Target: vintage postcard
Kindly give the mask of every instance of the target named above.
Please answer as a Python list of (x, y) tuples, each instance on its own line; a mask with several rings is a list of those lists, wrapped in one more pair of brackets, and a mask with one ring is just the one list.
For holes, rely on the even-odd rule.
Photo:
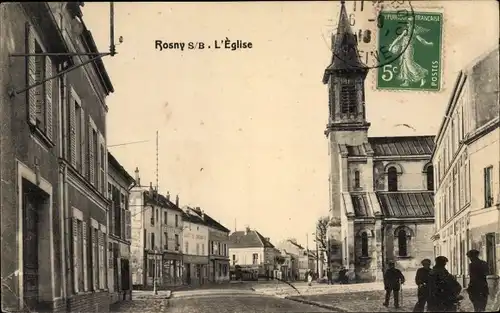
[(500, 308), (500, 198), (499, 1), (331, 1), (111, 2), (1, 2), (0, 7), (0, 261), (2, 312), (166, 312), (212, 313), (233, 312), (498, 312)]

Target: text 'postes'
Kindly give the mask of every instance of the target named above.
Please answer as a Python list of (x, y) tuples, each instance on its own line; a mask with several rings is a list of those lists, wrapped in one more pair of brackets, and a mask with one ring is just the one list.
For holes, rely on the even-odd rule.
[(214, 40), (213, 43), (208, 43), (201, 41), (179, 42), (171, 42), (160, 40), (155, 40), (155, 49), (160, 51), (169, 50), (178, 50), (182, 51), (187, 50), (212, 50), (221, 49), (233, 51), (240, 50), (246, 50), (254, 48), (252, 42), (241, 40), (231, 40), (227, 38), (222, 40)]

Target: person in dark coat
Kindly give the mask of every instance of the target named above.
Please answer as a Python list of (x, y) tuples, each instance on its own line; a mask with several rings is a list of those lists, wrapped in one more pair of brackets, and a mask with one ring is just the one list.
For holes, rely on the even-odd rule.
[(384, 274), (384, 288), (386, 293), (385, 296), (385, 302), (382, 304), (388, 308), (391, 295), (392, 292), (394, 296), (394, 304), (395, 308), (400, 308), (399, 297), (399, 293), (401, 289), (401, 285), (405, 283), (405, 278), (401, 271), (395, 268), (395, 262), (388, 262), (388, 268)]
[(342, 266), (339, 271), (339, 275), (338, 279), (340, 284), (346, 284), (348, 283), (347, 270), (344, 266)]
[(425, 259), (421, 261), (422, 267), (417, 270), (415, 278), (415, 282), (418, 287), (417, 294), (418, 298), (417, 302), (414, 307), (413, 312), (425, 312), (424, 309), (429, 295), (428, 286), (429, 276), (431, 269), (431, 259)]
[(479, 251), (474, 249), (467, 252), (467, 256), (470, 260), (469, 269), (469, 275), (470, 279), (467, 291), (469, 298), (473, 305), (475, 312), (485, 312), (488, 300), (489, 290), (487, 280), (486, 278), (489, 272), (489, 268), (487, 263), (479, 258)]
[(448, 262), (447, 258), (443, 256), (438, 256), (435, 260), (435, 265), (429, 274), (428, 286), (429, 292), (429, 297), (427, 303), (428, 311), (433, 312), (456, 312), (458, 301), (464, 298), (460, 295), (462, 288), (454, 276), (447, 271), (445, 267)]
[(328, 268), (327, 271), (327, 276), (328, 284), (332, 284), (332, 272), (330, 268)]

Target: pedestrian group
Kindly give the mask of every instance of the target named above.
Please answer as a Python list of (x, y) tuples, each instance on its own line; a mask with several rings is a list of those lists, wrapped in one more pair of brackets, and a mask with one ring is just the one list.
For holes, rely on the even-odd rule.
[[(425, 259), (421, 261), (422, 267), (417, 270), (415, 280), (418, 289), (417, 293), (418, 299), (414, 307), (413, 312), (425, 312), (425, 306), (427, 305), (427, 312), (458, 312), (460, 303), (463, 298), (461, 294), (462, 288), (454, 276), (447, 271), (446, 266), (448, 259), (443, 256), (438, 256), (435, 260), (435, 265), (431, 269), (431, 260)], [(479, 251), (472, 249), (466, 255), (470, 259), (469, 270), (470, 281), (466, 290), (475, 312), (485, 312), (487, 303), (489, 292), (486, 278), (489, 272), (487, 263), (479, 258)], [(388, 308), (390, 299), (392, 294), (394, 298), (394, 305), (396, 309), (400, 307), (401, 286), (405, 283), (405, 278), (401, 271), (395, 267), (395, 262), (388, 262), (388, 268), (384, 274), (385, 302), (382, 304)]]

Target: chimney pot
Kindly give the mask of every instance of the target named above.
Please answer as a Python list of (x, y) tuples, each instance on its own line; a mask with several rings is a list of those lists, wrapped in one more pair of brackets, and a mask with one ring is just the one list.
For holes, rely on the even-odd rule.
[(170, 195), (169, 191), (167, 191), (166, 198), (169, 202), (170, 199)]
[(179, 206), (179, 195), (176, 195), (176, 203), (175, 203), (178, 208)]
[(137, 185), (140, 186), (140, 180), (139, 171), (138, 167), (136, 167), (135, 172), (135, 180)]

